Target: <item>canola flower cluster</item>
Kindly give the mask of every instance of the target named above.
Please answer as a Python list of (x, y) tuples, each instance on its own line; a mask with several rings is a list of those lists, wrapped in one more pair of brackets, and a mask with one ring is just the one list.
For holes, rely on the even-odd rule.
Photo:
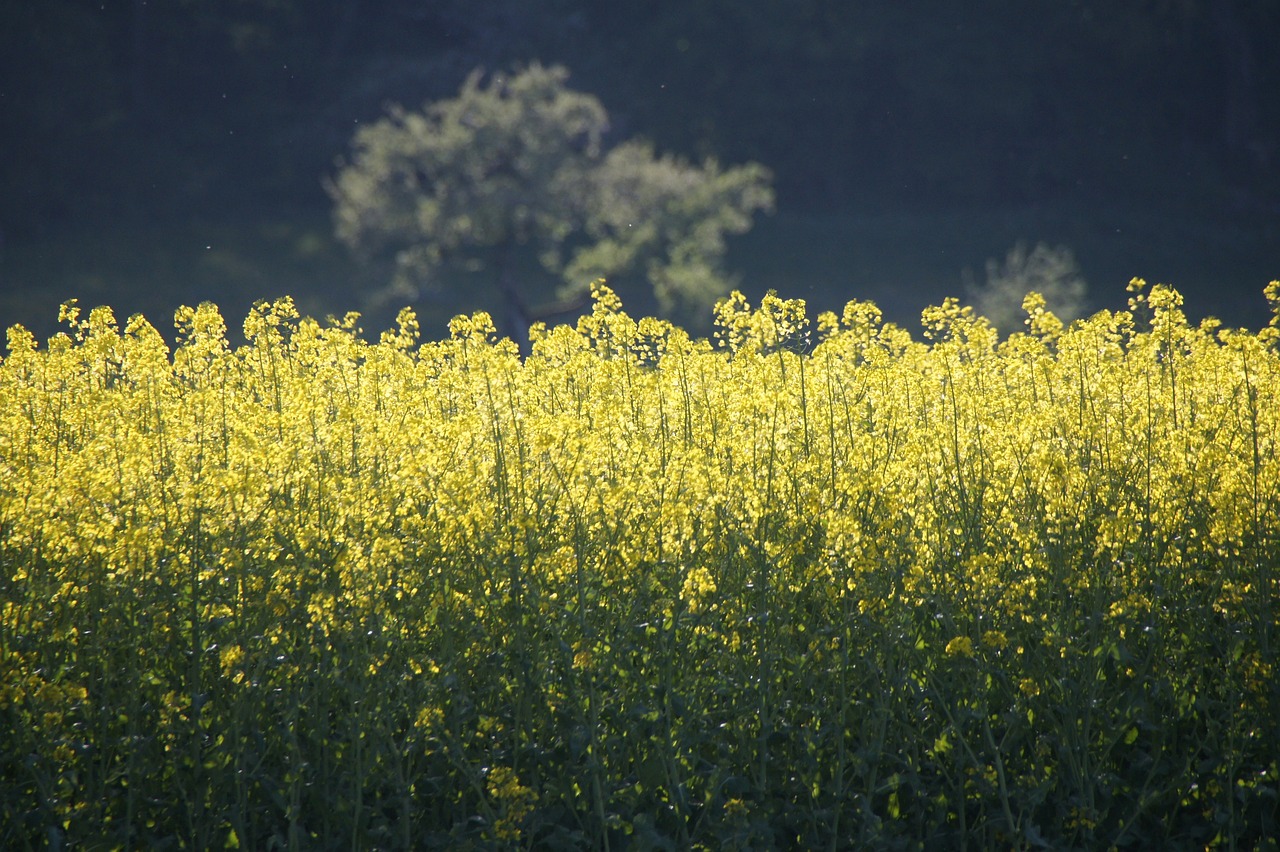
[(769, 295), (754, 309), (737, 293), (720, 304), (711, 342), (653, 318), (633, 320), (603, 283), (577, 327), (535, 328), (527, 359), (480, 313), (452, 321), (448, 340), (421, 344), (410, 311), (375, 344), (360, 337), (355, 314), (325, 325), (298, 317), (288, 298), (254, 308), (234, 349), (216, 307), (181, 308), (173, 347), (140, 316), (119, 328), (108, 308), (62, 310), (70, 330), (41, 346), (20, 326), (9, 330), (0, 388), (0, 846), (244, 848), (764, 848), (1258, 846), (1280, 833), (1280, 678), (1276, 678), (1280, 494), (1280, 282), (1268, 286), (1272, 323), (1258, 333), (1187, 323), (1177, 291), (1134, 279), (1129, 312), (1103, 312), (1065, 328), (1031, 293), (1026, 331), (1006, 338), (954, 300), (924, 311), (922, 342), (861, 301), (809, 323), (803, 302)]

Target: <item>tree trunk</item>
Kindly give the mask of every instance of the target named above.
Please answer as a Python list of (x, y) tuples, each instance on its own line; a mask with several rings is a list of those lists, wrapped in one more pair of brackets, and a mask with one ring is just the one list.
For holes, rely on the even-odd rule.
[(533, 321), (530, 310), (521, 293), (515, 270), (515, 246), (513, 240), (507, 240), (501, 247), (498, 254), (498, 283), (500, 292), (504, 301), (504, 316), (499, 330), (517, 343), (522, 354), (526, 354), (529, 346), (529, 331)]
[(509, 240), (500, 249), (498, 255), (498, 286), (504, 302), (503, 318), (499, 330), (518, 344), (523, 357), (530, 354), (530, 329), (535, 323), (548, 321), (578, 312), (589, 302), (590, 297), (588, 293), (533, 306), (528, 303), (522, 293), (515, 265), (515, 243)]

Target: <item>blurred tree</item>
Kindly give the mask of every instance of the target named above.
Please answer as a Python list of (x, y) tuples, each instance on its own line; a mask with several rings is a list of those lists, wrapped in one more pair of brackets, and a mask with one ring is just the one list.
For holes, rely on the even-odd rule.
[(1064, 246), (1052, 247), (1040, 242), (1029, 252), (1025, 243), (1018, 243), (1008, 254), (1002, 267), (995, 259), (988, 259), (986, 266), (986, 282), (979, 284), (970, 273), (966, 273), (966, 291), (977, 312), (988, 319), (1002, 334), (1009, 334), (1022, 328), (1026, 315), (1022, 308), (1025, 297), (1032, 292), (1039, 293), (1044, 299), (1046, 308), (1065, 324), (1085, 314), (1087, 286), (1072, 251)]
[[(428, 104), (418, 113), (394, 107), (388, 117), (357, 132), (351, 157), (326, 186), (334, 202), (337, 238), (368, 259), (389, 251), (395, 262), (394, 296), (415, 298), (420, 287), (438, 285), (437, 271), (446, 264), (493, 271), (506, 309), (506, 330), (520, 341), (531, 323), (573, 309), (584, 301), (591, 279), (638, 269), (647, 276), (664, 310), (707, 306), (732, 286), (721, 269), (725, 235), (748, 231), (754, 212), (773, 207), (768, 171), (756, 163), (723, 170), (710, 158), (699, 167), (673, 157), (657, 157), (649, 145), (631, 141), (604, 152), (603, 137), (608, 125), (606, 111), (595, 97), (566, 88), (567, 69), (534, 63), (510, 75), (472, 72), (456, 96)], [(521, 253), (532, 249), (541, 267), (561, 280), (557, 302), (535, 306), (520, 271)]]

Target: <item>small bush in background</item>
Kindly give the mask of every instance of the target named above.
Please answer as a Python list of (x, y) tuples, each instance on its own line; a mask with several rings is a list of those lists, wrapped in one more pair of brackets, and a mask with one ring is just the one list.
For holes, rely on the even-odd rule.
[(979, 285), (970, 273), (966, 274), (966, 294), (977, 312), (986, 318), (1005, 335), (1021, 329), (1025, 316), (1022, 305), (1025, 294), (1033, 291), (1043, 295), (1047, 308), (1066, 324), (1085, 313), (1087, 287), (1072, 251), (1065, 246), (1051, 247), (1042, 242), (1029, 251), (1025, 242), (1019, 242), (1007, 255), (1003, 265), (990, 258), (986, 265), (986, 281)]

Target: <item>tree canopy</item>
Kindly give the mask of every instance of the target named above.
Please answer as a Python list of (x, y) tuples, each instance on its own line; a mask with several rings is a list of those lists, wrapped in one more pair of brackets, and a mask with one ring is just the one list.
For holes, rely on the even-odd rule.
[[(534, 63), (508, 74), (473, 71), (456, 96), (431, 102), (416, 111), (393, 106), (386, 117), (356, 132), (350, 154), (329, 183), (338, 238), (367, 259), (390, 254), (395, 266), (395, 294), (412, 298), (423, 289), (438, 285), (441, 268), (451, 265), (492, 271), (508, 308), (508, 331), (521, 336), (530, 324), (584, 300), (593, 279), (635, 272), (646, 277), (664, 311), (708, 306), (733, 284), (722, 268), (726, 235), (748, 231), (755, 213), (773, 208), (769, 171), (755, 163), (725, 168), (710, 158), (697, 165), (671, 155), (659, 155), (647, 141), (629, 141), (607, 148), (608, 115), (596, 97), (567, 87), (568, 69)], [(520, 270), (519, 253), (529, 250), (561, 284), (555, 303), (536, 305)]]

